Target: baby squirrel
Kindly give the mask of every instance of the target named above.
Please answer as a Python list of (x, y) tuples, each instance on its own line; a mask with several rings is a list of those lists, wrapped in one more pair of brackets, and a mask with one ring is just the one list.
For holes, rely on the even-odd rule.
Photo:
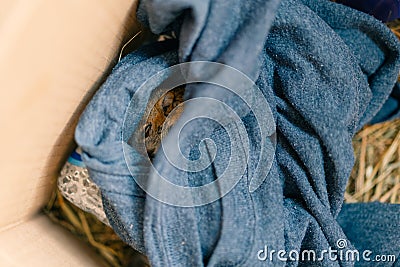
[[(169, 91), (162, 96), (151, 110), (146, 122), (143, 127), (144, 132), (145, 136), (145, 144), (147, 152), (150, 158), (153, 158), (155, 155), (163, 137), (167, 134), (169, 130), (179, 118), (183, 111), (183, 105), (178, 105), (184, 102), (183, 101), (184, 88), (183, 86), (177, 87)], [(175, 111), (171, 113), (172, 109)]]

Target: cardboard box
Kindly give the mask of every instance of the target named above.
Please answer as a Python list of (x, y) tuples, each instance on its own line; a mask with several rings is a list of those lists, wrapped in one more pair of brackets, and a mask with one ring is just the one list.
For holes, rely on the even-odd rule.
[(76, 238), (48, 220), (40, 211), (47, 202), (59, 171), (72, 148), (74, 127), (80, 114), (104, 75), (114, 63), (122, 44), (139, 30), (134, 18), (137, 0), (60, 0), (56, 1), (44, 0), (17, 1), (13, 0), (2, 0), (0, 4), (0, 118), (1, 132), (0, 147), (2, 151), (0, 159), (0, 266), (99, 266), (98, 259)]

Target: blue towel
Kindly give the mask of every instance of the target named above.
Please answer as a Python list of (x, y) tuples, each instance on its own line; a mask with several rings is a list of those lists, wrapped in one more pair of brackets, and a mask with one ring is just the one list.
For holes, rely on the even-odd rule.
[[(75, 137), (83, 152), (83, 160), (96, 184), (101, 188), (104, 208), (111, 225), (123, 240), (149, 257), (152, 266), (354, 266), (395, 266), (395, 261), (369, 262), (374, 256), (382, 254), (400, 256), (400, 241), (399, 206), (379, 203), (343, 205), (344, 192), (354, 161), (351, 141), (356, 131), (379, 115), (376, 120), (387, 119), (395, 114), (394, 104), (387, 103), (396, 81), (400, 65), (400, 47), (397, 39), (385, 26), (370, 16), (333, 2), (316, 0), (225, 1), (141, 0), (138, 16), (155, 34), (173, 29), (179, 33), (179, 40), (156, 43), (129, 54), (116, 67), (86, 108), (77, 127)], [(258, 88), (248, 87), (246, 98), (269, 104), (264, 116), (270, 123), (260, 124), (257, 108), (243, 102), (242, 98), (217, 85), (193, 83), (186, 86), (184, 113), (164, 140), (165, 151), (159, 148), (152, 165), (135, 141), (147, 103), (168, 78), (164, 70), (179, 63), (198, 60), (219, 62), (233, 67), (254, 82)], [(225, 190), (223, 183), (218, 180), (228, 166), (233, 166), (232, 179), (240, 176), (229, 192), (208, 204), (183, 207), (169, 204), (143, 191), (154, 192), (165, 198), (198, 203), (208, 198), (208, 194), (181, 195), (170, 191), (166, 183), (161, 184), (157, 171), (172, 183), (188, 187), (212, 184), (210, 195)], [(184, 171), (174, 166), (174, 161), (181, 158), (177, 145), (182, 155), (193, 162), (209, 159), (200, 171)], [(191, 76), (213, 79), (224, 72), (201, 65), (185, 69)], [(266, 178), (257, 172), (264, 145), (273, 144), (274, 155), (261, 163), (269, 166)], [(241, 139), (233, 138), (224, 126), (213, 120), (202, 118), (184, 124), (186, 119), (203, 112), (226, 122)], [(218, 99), (236, 113), (238, 120), (228, 116), (203, 97)], [(356, 250), (360, 253), (360, 260), (343, 257)], [(336, 251), (336, 257), (329, 257), (323, 250)], [(254, 188), (250, 187), (253, 180), (261, 182)], [(371, 251), (366, 258), (361, 255), (365, 250)], [(234, 168), (245, 162), (245, 169)], [(166, 150), (175, 146), (174, 154)], [(268, 132), (268, 139), (264, 138), (263, 132)], [(189, 102), (196, 99), (205, 102)], [(310, 251), (316, 252), (316, 260)]]

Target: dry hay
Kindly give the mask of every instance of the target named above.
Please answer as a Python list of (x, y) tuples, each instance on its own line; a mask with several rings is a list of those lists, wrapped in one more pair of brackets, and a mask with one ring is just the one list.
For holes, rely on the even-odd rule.
[(350, 179), (345, 196), (346, 202), (368, 202), (375, 201), (395, 203), (400, 203), (400, 119), (392, 121), (364, 127), (353, 139), (353, 143), (356, 160)]

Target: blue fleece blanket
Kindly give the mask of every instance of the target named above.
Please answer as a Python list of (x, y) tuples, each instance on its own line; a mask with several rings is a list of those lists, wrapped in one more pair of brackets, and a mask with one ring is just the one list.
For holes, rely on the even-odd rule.
[[(389, 119), (399, 113), (399, 89), (395, 85), (400, 68), (399, 42), (389, 29), (372, 17), (339, 4), (323, 0), (275, 0), (233, 1), (141, 0), (138, 12), (139, 19), (157, 34), (172, 30), (178, 33), (178, 40), (156, 43), (129, 54), (117, 66), (87, 107), (76, 129), (76, 139), (83, 151), (83, 159), (95, 183), (101, 188), (105, 210), (111, 225), (124, 241), (147, 255), (153, 266), (394, 266), (400, 262), (400, 206), (378, 203), (343, 205), (344, 192), (354, 161), (351, 139), (357, 131), (368, 122)], [(171, 75), (192, 81), (203, 79), (222, 81), (222, 85), (196, 82), (186, 85), (184, 113), (166, 137), (153, 162), (149, 162), (137, 137), (147, 105), (158, 87), (168, 87)], [(211, 61), (228, 65), (222, 68), (205, 65), (193, 65), (174, 72), (163, 71), (180, 62)], [(377, 255), (395, 255), (396, 260), (374, 262)], [(239, 85), (237, 91), (224, 88), (224, 84)], [(207, 191), (191, 190), (210, 184)], [(180, 186), (178, 191), (171, 190), (171, 184)]]

